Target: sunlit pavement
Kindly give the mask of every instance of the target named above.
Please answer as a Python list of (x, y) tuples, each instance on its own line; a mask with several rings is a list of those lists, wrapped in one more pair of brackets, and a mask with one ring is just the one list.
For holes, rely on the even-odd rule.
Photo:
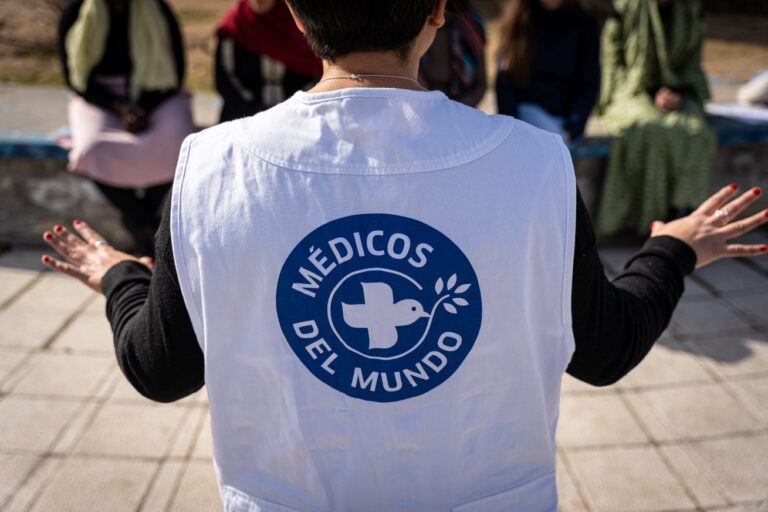
[[(643, 365), (615, 387), (592, 389), (569, 378), (564, 382), (559, 434), (559, 482), (562, 511), (621, 511), (768, 510), (768, 485), (768, 258), (758, 261), (724, 261), (689, 278), (685, 297), (670, 327)], [(115, 362), (102, 298), (78, 283), (41, 270), (38, 251), (14, 250), (0, 257), (0, 509), (9, 511), (206, 511), (220, 508), (213, 472), (207, 403), (204, 391), (173, 405), (155, 405), (139, 396), (124, 380)], [(609, 273), (618, 271), (631, 250), (611, 249), (602, 253)], [(755, 238), (768, 242), (767, 234)]]

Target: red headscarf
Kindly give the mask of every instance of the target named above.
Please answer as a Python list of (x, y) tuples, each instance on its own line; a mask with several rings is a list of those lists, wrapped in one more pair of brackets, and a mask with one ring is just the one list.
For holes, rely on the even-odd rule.
[(230, 9), (220, 23), (217, 34), (230, 37), (240, 46), (252, 52), (269, 57), (281, 62), (292, 71), (306, 76), (317, 77), (322, 76), (322, 63), (313, 53), (303, 35), (298, 29), (284, 0), (277, 0), (273, 9), (266, 13), (257, 16), (248, 5), (248, 0), (242, 0)]

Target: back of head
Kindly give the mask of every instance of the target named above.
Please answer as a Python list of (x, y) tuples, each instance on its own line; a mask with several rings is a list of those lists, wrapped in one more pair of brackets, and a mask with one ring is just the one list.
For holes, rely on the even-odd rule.
[(304, 26), (307, 38), (316, 54), (324, 60), (331, 61), (354, 52), (371, 51), (395, 51), (404, 59), (408, 56), (413, 42), (424, 26), (427, 19), (434, 9), (437, 0), (286, 0)]

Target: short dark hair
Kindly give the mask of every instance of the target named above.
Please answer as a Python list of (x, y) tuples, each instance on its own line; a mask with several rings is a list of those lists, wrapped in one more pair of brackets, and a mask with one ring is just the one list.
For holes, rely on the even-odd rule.
[(405, 60), (412, 48), (413, 43), (433, 10), (437, 0), (287, 0), (305, 27), (307, 39), (315, 53), (324, 60), (333, 61), (337, 58), (357, 51), (395, 51)]

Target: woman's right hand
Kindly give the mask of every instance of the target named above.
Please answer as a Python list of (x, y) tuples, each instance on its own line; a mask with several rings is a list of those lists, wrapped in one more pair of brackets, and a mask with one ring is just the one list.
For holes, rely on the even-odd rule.
[(50, 231), (43, 232), (43, 240), (62, 257), (64, 261), (53, 258), (47, 254), (42, 256), (43, 264), (53, 270), (76, 279), (97, 292), (102, 292), (101, 283), (103, 278), (112, 267), (124, 261), (132, 261), (146, 265), (150, 270), (154, 265), (152, 258), (138, 258), (116, 250), (103, 237), (84, 222), (77, 219), (74, 223), (75, 233), (58, 224)]
[(123, 127), (128, 132), (134, 134), (140, 133), (146, 130), (148, 126), (148, 117), (144, 109), (135, 105), (123, 102), (120, 102), (115, 105), (115, 109)]
[(689, 245), (697, 255), (697, 269), (723, 258), (748, 257), (768, 254), (768, 245), (731, 244), (730, 241), (746, 234), (763, 225), (768, 224), (768, 210), (764, 210), (749, 217), (739, 220), (738, 216), (759, 200), (763, 191), (759, 188), (753, 188), (739, 195), (737, 185), (733, 184), (722, 189), (707, 200), (691, 215), (668, 223), (657, 221), (651, 225), (652, 237), (669, 236), (679, 239)]

